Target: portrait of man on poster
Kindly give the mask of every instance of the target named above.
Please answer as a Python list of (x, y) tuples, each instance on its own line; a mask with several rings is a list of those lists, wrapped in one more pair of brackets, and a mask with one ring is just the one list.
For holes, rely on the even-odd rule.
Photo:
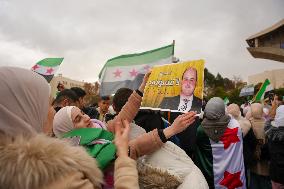
[(196, 111), (200, 113), (202, 106), (202, 100), (194, 95), (194, 91), (196, 87), (197, 81), (197, 72), (196, 68), (192, 67), (188, 67), (184, 72), (182, 76), (181, 87), (180, 95), (175, 96), (171, 97), (164, 97), (159, 107), (159, 108), (164, 109), (166, 109), (177, 110), (181, 112)]

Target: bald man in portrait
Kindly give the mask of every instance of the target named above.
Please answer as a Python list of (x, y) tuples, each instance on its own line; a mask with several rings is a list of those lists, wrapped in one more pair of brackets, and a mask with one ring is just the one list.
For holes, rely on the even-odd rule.
[(182, 79), (182, 85), (180, 95), (171, 97), (164, 97), (159, 107), (159, 108), (166, 109), (177, 110), (183, 112), (194, 111), (198, 111), (196, 112), (200, 113), (202, 106), (202, 100), (194, 95), (194, 91), (196, 86), (197, 78), (197, 70), (192, 67), (188, 67), (183, 74)]

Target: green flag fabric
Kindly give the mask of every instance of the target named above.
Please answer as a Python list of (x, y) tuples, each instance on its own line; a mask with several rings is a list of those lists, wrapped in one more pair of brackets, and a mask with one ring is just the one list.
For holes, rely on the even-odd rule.
[(38, 62), (32, 67), (32, 71), (33, 71), (41, 75), (49, 82), (50, 82), (53, 77), (55, 73), (58, 69), (63, 60), (63, 58), (46, 58)]
[(197, 128), (197, 134), (196, 147), (195, 154), (196, 164), (202, 172), (210, 188), (215, 189), (220, 188), (236, 189), (234, 188), (242, 189), (246, 189), (246, 184), (244, 163), (243, 158), (243, 151), (242, 132), (238, 122), (232, 118), (223, 134), (218, 142), (216, 142), (210, 139), (201, 125)]
[(97, 161), (99, 166), (102, 170), (106, 168), (115, 158), (116, 150), (116, 146), (111, 142), (114, 140), (114, 136), (111, 132), (104, 130), (100, 128), (79, 128), (81, 129), (76, 129), (69, 132), (64, 135), (63, 138), (73, 138), (78, 139), (78, 145), (83, 146), (92, 157), (96, 158), (96, 162)]
[(230, 102), (227, 96), (226, 98), (225, 96), (224, 101), (225, 106), (226, 105)]
[(113, 58), (107, 61), (100, 73), (99, 76), (101, 84), (100, 93), (101, 96), (114, 94), (119, 88), (125, 87), (133, 89), (137, 89), (140, 85), (143, 79), (145, 73), (149, 71), (154, 65), (159, 65), (172, 63), (173, 56), (174, 52), (174, 44), (166, 46), (156, 49), (140, 53), (123, 55)]
[(273, 89), (269, 80), (267, 78), (261, 86), (259, 90), (255, 96), (253, 101), (255, 102), (259, 102), (264, 99), (265, 92), (267, 92), (271, 90), (273, 90)]

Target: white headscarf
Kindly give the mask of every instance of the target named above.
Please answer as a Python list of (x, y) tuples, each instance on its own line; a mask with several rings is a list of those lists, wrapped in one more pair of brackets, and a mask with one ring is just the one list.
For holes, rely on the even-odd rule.
[(239, 119), (241, 115), (239, 106), (236, 104), (230, 104), (227, 108), (227, 112), (233, 116), (234, 118), (238, 120)]
[(271, 124), (276, 127), (284, 127), (284, 105), (280, 105), (276, 110), (276, 113), (274, 121), (273, 120)]
[(72, 109), (76, 106), (67, 106), (62, 108), (55, 114), (53, 124), (53, 131), (56, 137), (62, 137), (62, 135), (74, 129), (74, 125), (72, 121), (71, 114)]
[(0, 70), (0, 123), (0, 130), (4, 135), (15, 136), (22, 134), (26, 136), (30, 136), (38, 132), (42, 132), (44, 122), (47, 118), (49, 104), (49, 100), (50, 88), (46, 80), (41, 76), (33, 71), (20, 68), (12, 67), (1, 67)]
[(245, 118), (241, 116), (241, 114), (239, 106), (236, 104), (230, 104), (227, 108), (229, 114), (231, 114), (240, 124), (243, 134), (243, 136), (247, 136), (246, 135), (249, 131), (251, 129), (251, 125), (249, 121)]

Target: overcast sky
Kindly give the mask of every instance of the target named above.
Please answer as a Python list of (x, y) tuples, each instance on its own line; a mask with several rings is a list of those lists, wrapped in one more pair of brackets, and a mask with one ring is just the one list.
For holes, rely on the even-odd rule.
[(254, 34), (268, 27), (284, 18), (284, 0), (167, 0), (84, 0), (80, 1), (76, 0), (0, 0), (0, 66), (8, 65), (30, 68), (38, 61), (47, 57), (65, 57), (58, 72), (72, 79), (91, 81), (96, 81), (100, 70), (108, 59), (124, 54), (137, 53), (161, 47), (170, 44), (172, 40), (176, 40), (175, 56), (183, 60), (205, 59), (206, 67), (214, 74), (218, 72), (226, 77), (241, 76), (243, 80), (247, 80), (247, 76), (267, 70), (284, 68), (284, 63), (260, 59), (255, 59), (247, 52), (245, 39)]

